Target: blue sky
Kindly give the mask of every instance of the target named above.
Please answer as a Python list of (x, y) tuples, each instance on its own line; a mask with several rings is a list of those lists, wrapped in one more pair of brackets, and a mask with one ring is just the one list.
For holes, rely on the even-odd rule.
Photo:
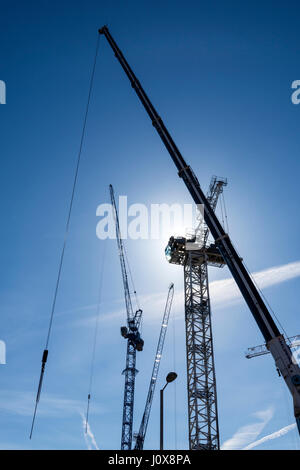
[[(28, 437), (60, 253), (98, 28), (106, 23), (145, 88), (183, 154), (206, 190), (212, 175), (227, 176), (226, 201), (231, 237), (251, 272), (260, 272), (265, 294), (289, 335), (300, 334), (298, 317), (299, 265), (299, 131), (300, 107), (291, 103), (291, 82), (300, 78), (299, 53), (299, 5), (295, 2), (184, 2), (88, 1), (1, 2), (0, 23), (1, 56), (0, 77), (7, 85), (7, 105), (0, 105), (1, 133), (1, 205), (2, 221), (1, 266), (1, 339), (7, 343), (7, 364), (1, 366), (0, 414), (0, 448), (85, 449), (81, 413), (85, 407), (99, 279), (99, 264), (105, 244), (106, 262), (90, 424), (99, 448), (112, 450), (120, 445), (125, 343), (118, 332), (125, 319), (122, 285), (116, 242), (96, 239), (96, 206), (109, 201), (108, 184), (113, 183), (117, 194), (127, 195), (129, 203), (190, 203), (190, 198), (168, 155), (105, 40), (101, 38), (93, 94), (51, 342), (44, 387), (32, 442)], [(243, 301), (233, 296), (225, 301), (226, 282), (212, 301), (221, 440), (222, 444), (236, 436), (234, 444), (240, 447), (293, 423), (291, 401), (270, 357), (244, 360), (244, 349), (264, 341)], [(137, 364), (135, 431), (139, 425), (146, 396), (168, 284), (173, 280), (178, 298), (174, 306), (161, 367), (160, 386), (166, 373), (175, 367), (178, 373), (178, 381), (166, 390), (167, 448), (187, 448), (186, 383), (182, 279), (182, 269), (167, 264), (163, 252), (167, 239), (155, 241), (128, 240), (127, 249), (144, 311), (143, 332), (145, 348)], [(260, 449), (291, 449), (300, 448), (295, 429), (283, 436), (259, 445)], [(158, 448), (158, 398), (156, 394), (145, 448)], [(210, 269), (211, 283), (231, 278), (227, 269)], [(269, 272), (276, 265), (280, 272)]]

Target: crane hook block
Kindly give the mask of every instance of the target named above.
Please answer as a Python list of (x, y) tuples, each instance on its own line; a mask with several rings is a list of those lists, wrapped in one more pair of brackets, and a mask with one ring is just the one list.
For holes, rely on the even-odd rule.
[(44, 365), (47, 361), (48, 354), (48, 350), (44, 350), (42, 358), (42, 362)]

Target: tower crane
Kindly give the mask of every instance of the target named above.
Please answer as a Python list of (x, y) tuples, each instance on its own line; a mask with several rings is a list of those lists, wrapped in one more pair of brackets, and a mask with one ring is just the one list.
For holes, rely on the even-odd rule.
[(142, 310), (138, 308), (134, 314), (130, 292), (126, 267), (125, 252), (122, 238), (120, 230), (119, 219), (112, 185), (109, 186), (111, 200), (115, 222), (116, 232), (116, 236), (122, 273), (127, 319), (127, 326), (121, 326), (121, 334), (127, 341), (126, 366), (123, 372), (125, 376), (125, 382), (123, 408), (122, 430), (121, 441), (121, 450), (131, 450), (132, 440), (133, 414), (134, 406), (135, 377), (137, 373), (136, 364), (136, 351), (142, 351), (144, 343), (142, 339), (139, 331), (142, 315)]
[[(219, 450), (220, 446), (217, 404), (217, 396), (213, 344), (208, 274), (208, 266), (224, 267), (225, 261), (215, 246), (208, 243), (209, 229), (201, 219), (192, 239), (183, 237), (171, 237), (165, 251), (167, 259), (172, 264), (182, 265), (184, 270), (186, 344), (187, 372), (188, 408), (189, 448), (193, 450), (199, 449), (206, 450)], [(214, 177), (211, 181), (207, 195), (207, 199), (211, 207), (215, 212), (219, 196), (223, 193), (223, 189), (227, 184), (227, 179)]]
[(110, 33), (106, 25), (99, 30), (99, 34), (103, 34), (110, 45), (116, 57), (126, 74), (132, 86), (144, 107), (154, 127), (158, 133), (176, 167), (179, 176), (183, 181), (195, 203), (204, 205), (204, 219), (215, 241), (215, 246), (224, 259), (246, 302), (264, 338), (267, 347), (274, 359), (276, 366), (284, 380), (292, 396), (295, 416), (300, 435), (300, 367), (294, 360), (292, 352), (283, 335), (279, 330), (272, 317), (264, 301), (232, 243), (229, 235), (225, 231), (210, 205), (201, 188), (198, 180), (190, 166), (187, 164), (166, 127), (122, 53)]
[(144, 442), (151, 410), (155, 389), (161, 360), (168, 323), (173, 300), (174, 292), (174, 285), (172, 282), (169, 288), (165, 308), (161, 327), (160, 334), (155, 357), (151, 378), (147, 397), (144, 411), (138, 434), (137, 433), (135, 448), (137, 450), (143, 450)]
[[(259, 356), (265, 355), (271, 353), (268, 349), (265, 344), (264, 344), (257, 346), (248, 348), (244, 356), (248, 359)], [(290, 345), (290, 347), (294, 354), (297, 353), (300, 345), (300, 335), (295, 336), (287, 338)]]

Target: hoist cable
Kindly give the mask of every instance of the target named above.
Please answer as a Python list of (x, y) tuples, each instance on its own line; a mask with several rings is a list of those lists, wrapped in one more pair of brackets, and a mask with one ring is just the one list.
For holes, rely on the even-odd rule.
[(248, 268), (244, 260), (243, 259), (244, 265), (250, 277), (261, 296), (277, 321), (277, 322), (279, 326), (282, 330), (286, 337), (286, 341), (291, 345), (291, 343), (286, 331), (278, 317), (272, 308), (269, 302), (263, 292), (261, 288), (260, 288), (253, 275)]
[[(286, 337), (286, 341), (290, 344), (291, 344), (288, 336), (281, 322), (276, 314), (272, 308), (266, 297), (256, 281), (253, 275), (244, 261), (244, 265), (249, 275), (258, 291), (265, 302), (267, 306), (277, 321), (278, 325), (280, 326)], [(225, 222), (224, 225), (224, 230), (227, 230), (227, 233), (229, 233), (229, 229), (227, 213), (226, 209), (225, 202), (224, 194), (222, 192), (221, 199), (221, 204), (222, 218), (223, 216), (223, 212), (224, 210), (226, 225), (226, 229), (225, 226)], [(223, 210), (222, 207), (222, 203), (223, 205)]]
[(68, 213), (66, 225), (63, 245), (61, 253), (56, 283), (54, 293), (47, 336), (45, 348), (43, 352), (41, 370), (33, 417), (30, 435), (30, 439), (31, 439), (33, 431), (37, 409), (37, 406), (39, 401), (42, 388), (46, 362), (48, 355), (48, 348), (52, 326), (58, 292), (60, 281), (64, 257), (70, 222), (78, 176), (85, 133), (93, 85), (99, 46), (99, 34), (97, 39), (95, 55), (92, 68), (87, 102), (84, 117), (83, 125), (80, 142), (72, 190)]
[(96, 313), (96, 317), (94, 333), (92, 353), (91, 361), (90, 374), (88, 392), (87, 408), (86, 415), (86, 427), (85, 432), (87, 433), (88, 420), (89, 416), (90, 398), (91, 400), (92, 385), (94, 374), (94, 370), (96, 351), (97, 342), (99, 325), (99, 321), (101, 309), (102, 296), (103, 276), (105, 260), (105, 246), (103, 249), (102, 260), (101, 264), (99, 282), (98, 299)]
[(222, 198), (220, 198), (220, 204), (221, 216), (223, 229), (226, 230), (225, 227), (225, 222), (222, 203)]
[(224, 225), (224, 229), (228, 232), (226, 233), (229, 234), (229, 229), (227, 213), (225, 202), (225, 199), (223, 191), (221, 195), (221, 200), (223, 203), (224, 212), (225, 216), (226, 228), (226, 230)]
[(135, 298), (136, 305), (138, 311), (140, 308), (139, 300), (138, 298), (137, 291), (136, 291), (132, 273), (128, 259), (127, 252), (125, 246), (125, 244), (123, 247), (126, 261), (127, 267), (129, 274), (130, 280), (132, 285), (133, 291)]
[[(286, 336), (286, 339), (289, 344), (291, 344), (288, 335), (278, 317), (272, 308), (269, 302), (261, 289), (258, 285), (254, 277), (244, 261), (244, 264), (247, 271), (249, 275), (261, 296), (277, 321), (278, 325), (279, 325)], [(227, 230), (227, 233), (229, 233), (229, 229), (227, 213), (225, 202), (224, 193), (222, 193), (221, 198), (221, 204), (222, 218), (223, 216), (223, 211), (225, 216), (226, 227), (225, 228), (225, 223), (223, 221), (224, 230)], [(222, 210), (222, 206), (223, 204), (223, 208)]]

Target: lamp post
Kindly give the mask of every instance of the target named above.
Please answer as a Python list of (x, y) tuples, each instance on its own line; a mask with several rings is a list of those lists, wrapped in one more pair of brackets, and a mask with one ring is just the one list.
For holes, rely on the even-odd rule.
[(166, 377), (166, 383), (164, 386), (160, 391), (160, 450), (163, 450), (163, 442), (164, 424), (163, 409), (164, 405), (163, 400), (163, 393), (168, 383), (172, 382), (177, 378), (177, 374), (174, 372), (169, 372)]

